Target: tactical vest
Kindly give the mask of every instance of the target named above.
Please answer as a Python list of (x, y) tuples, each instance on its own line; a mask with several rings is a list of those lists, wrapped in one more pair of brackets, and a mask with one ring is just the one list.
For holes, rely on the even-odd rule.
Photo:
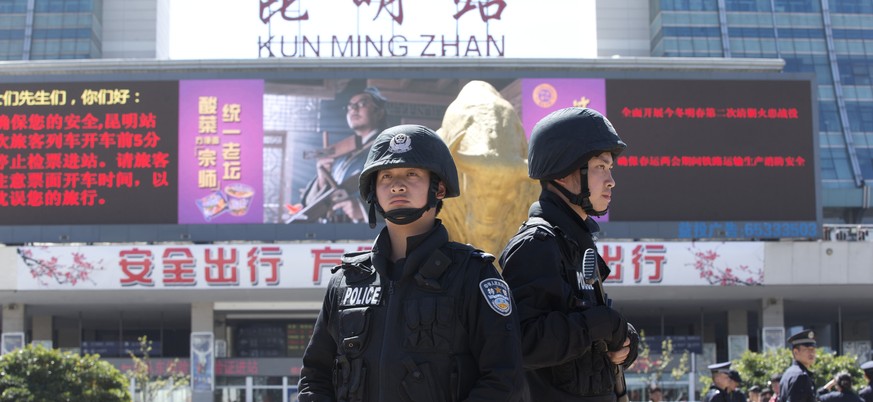
[[(480, 374), (468, 346), (468, 338), (460, 314), (467, 297), (478, 296), (465, 294), (467, 264), (474, 263), (478, 274), (479, 265), (489, 262), (493, 257), (457, 243), (449, 243), (433, 252), (412, 277), (395, 281), (383, 277), (372, 267), (372, 254), (367, 252), (345, 254), (336, 270), (344, 270), (334, 295), (335, 310), (330, 325), (337, 340), (337, 347), (333, 381), (338, 401), (355, 402), (369, 400), (454, 401), (466, 398)], [(384, 366), (402, 367), (396, 376)], [(383, 361), (387, 354), (391, 361)], [(372, 389), (377, 382), (382, 385)]]

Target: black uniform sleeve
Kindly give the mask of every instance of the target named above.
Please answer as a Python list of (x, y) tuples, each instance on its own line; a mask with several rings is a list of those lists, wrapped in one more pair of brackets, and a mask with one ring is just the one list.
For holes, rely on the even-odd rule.
[(835, 391), (833, 392), (827, 392), (827, 391), (823, 393), (819, 390), (820, 395), (819, 397), (819, 401), (824, 402), (840, 397), (840, 393)]
[(341, 271), (332, 277), (327, 291), (309, 343), (304, 353), (298, 392), (299, 402), (330, 402), (335, 401), (334, 387), (332, 381), (332, 376), (337, 347), (335, 335), (331, 332), (329, 322), (334, 309), (333, 303), (336, 284)]
[(600, 339), (610, 340), (613, 331), (611, 319), (605, 307), (594, 308), (581, 312), (568, 310), (572, 290), (560, 273), (561, 267), (559, 246), (554, 238), (538, 239), (532, 236), (519, 239), (505, 250), (501, 258), (504, 276), (510, 287), (517, 302), (522, 336), (522, 350), (525, 368), (532, 369), (555, 366), (578, 358), (589, 350), (593, 341)]
[(470, 264), (481, 264), (479, 269), (470, 269), (467, 282), (463, 320), (467, 329), (470, 346), (478, 371), (478, 377), (466, 401), (520, 401), (525, 390), (524, 371), (522, 367), (521, 345), (518, 320), (514, 304), (508, 316), (504, 316), (493, 309), (480, 289), (480, 284), (483, 280), (492, 279), (502, 280), (498, 272), (491, 263), (472, 256)]

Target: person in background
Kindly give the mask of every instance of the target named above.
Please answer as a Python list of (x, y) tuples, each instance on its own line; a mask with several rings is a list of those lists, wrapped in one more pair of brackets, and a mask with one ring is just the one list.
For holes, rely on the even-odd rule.
[(866, 402), (873, 402), (873, 360), (864, 363), (859, 367), (864, 371), (864, 376), (868, 383), (866, 387), (862, 388), (859, 393), (859, 396)]
[[(851, 375), (847, 372), (840, 372), (819, 391), (819, 402), (864, 402), (855, 392), (854, 393)], [(831, 391), (834, 387), (836, 390)]]
[(748, 402), (745, 395), (740, 388), (742, 383), (742, 379), (738, 371), (734, 370), (730, 370), (728, 374), (729, 379), (727, 389), (726, 387), (727, 394), (726, 399), (727, 397), (728, 402)]
[(773, 399), (774, 394), (773, 390), (769, 388), (763, 388), (761, 391), (760, 397), (760, 401), (763, 402), (767, 402), (771, 400), (772, 397)]
[(663, 394), (661, 389), (657, 386), (652, 387), (649, 392), (650, 398), (650, 402), (661, 402), (663, 398)]
[(779, 402), (816, 402), (816, 388), (814, 383), (813, 376), (809, 369), (816, 360), (816, 342), (813, 330), (803, 330), (794, 335), (789, 338), (787, 343), (790, 345), (794, 361), (783, 374), (780, 381)]
[(761, 402), (761, 389), (759, 386), (755, 385), (748, 389), (748, 396), (747, 398), (748, 402)]
[(704, 395), (703, 402), (728, 402), (726, 389), (728, 388), (730, 380), (729, 375), (731, 363), (729, 360), (728, 362), (724, 362), (712, 364), (706, 367), (711, 371), (712, 382), (709, 389)]
[(762, 401), (765, 402), (778, 402), (778, 396), (780, 389), (781, 373), (771, 375), (769, 382), (769, 386), (772, 390), (772, 395), (768, 401)]

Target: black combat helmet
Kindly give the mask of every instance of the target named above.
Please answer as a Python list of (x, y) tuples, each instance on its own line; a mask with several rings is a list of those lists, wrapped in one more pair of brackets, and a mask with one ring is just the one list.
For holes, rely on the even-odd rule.
[[(416, 220), (426, 211), (439, 205), (436, 196), (439, 181), (443, 182), (446, 188), (445, 198), (456, 197), (460, 195), (458, 175), (454, 161), (446, 144), (435, 132), (426, 127), (418, 125), (399, 125), (385, 130), (377, 136), (370, 150), (359, 180), (360, 196), (370, 204), (369, 222), (371, 227), (375, 227), (375, 210), (379, 212), (389, 221), (396, 224), (406, 224)], [(387, 213), (379, 206), (376, 198), (374, 176), (379, 170), (409, 167), (425, 169), (431, 172), (431, 182), (427, 205), (422, 208), (405, 208), (393, 210)]]
[[(537, 123), (531, 133), (528, 157), (529, 177), (545, 182), (550, 182), (572, 202), (583, 207), (588, 215), (602, 216), (606, 211), (594, 211), (589, 199), (590, 193), (587, 183), (587, 163), (589, 159), (604, 152), (610, 152), (615, 158), (626, 148), (626, 144), (621, 140), (610, 122), (600, 113), (592, 109), (576, 107), (571, 107), (552, 112)], [(583, 172), (582, 189), (581, 194), (572, 194), (553, 180), (567, 176), (577, 169)]]

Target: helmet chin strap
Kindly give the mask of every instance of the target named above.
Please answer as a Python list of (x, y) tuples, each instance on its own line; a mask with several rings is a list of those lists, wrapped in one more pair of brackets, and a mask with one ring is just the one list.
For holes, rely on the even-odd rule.
[(439, 178), (431, 174), (430, 187), (428, 193), (428, 203), (424, 207), (418, 208), (399, 208), (387, 212), (380, 206), (376, 198), (374, 186), (371, 183), (371, 189), (367, 201), (370, 207), (368, 217), (370, 227), (375, 228), (376, 224), (375, 213), (377, 212), (389, 222), (399, 225), (405, 225), (416, 221), (428, 210), (437, 206), (438, 202), (436, 195), (438, 190)]
[(590, 200), (590, 191), (587, 178), (588, 168), (580, 168), (580, 178), (581, 190), (579, 194), (575, 194), (566, 189), (566, 188), (553, 180), (548, 181), (573, 204), (581, 207), (589, 216), (602, 216), (606, 214), (608, 210), (608, 207), (601, 211), (595, 210)]

